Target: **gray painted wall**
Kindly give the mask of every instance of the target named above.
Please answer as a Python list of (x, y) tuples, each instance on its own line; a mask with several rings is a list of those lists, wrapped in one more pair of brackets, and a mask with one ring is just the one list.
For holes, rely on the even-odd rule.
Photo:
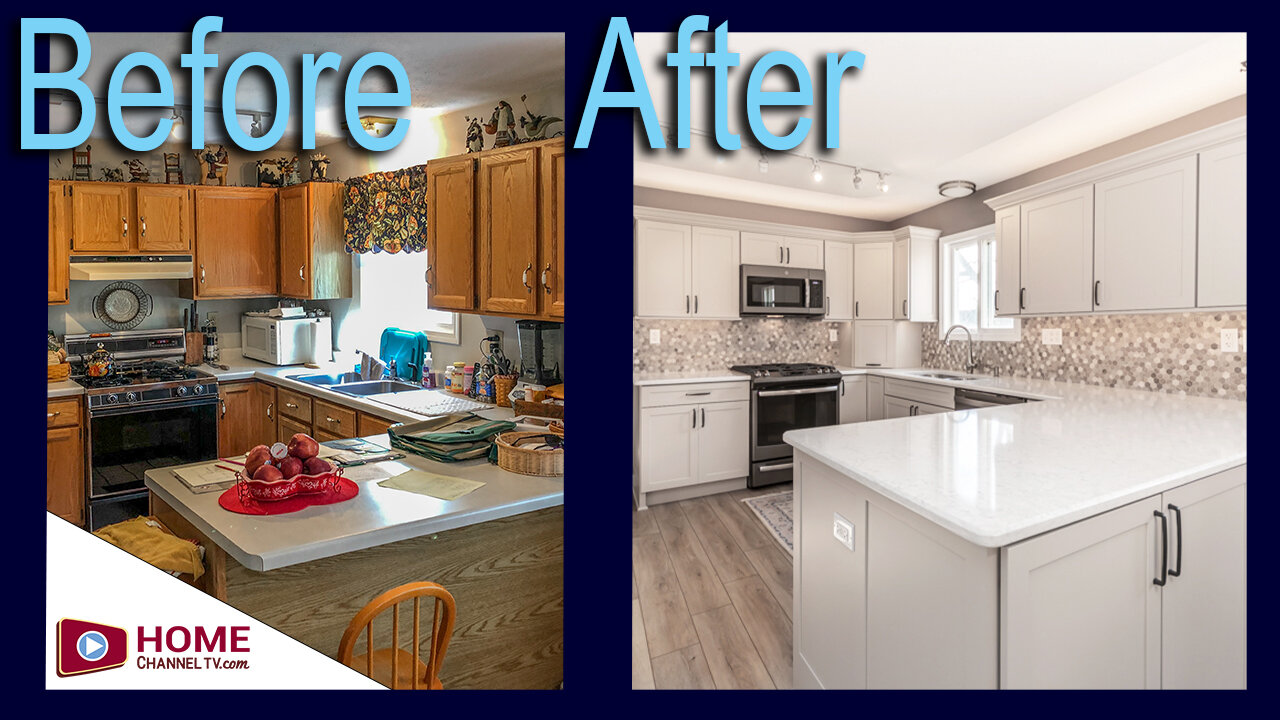
[(979, 190), (969, 197), (951, 200), (900, 218), (886, 225), (894, 228), (910, 225), (939, 229), (945, 235), (994, 223), (994, 212), (984, 204), (984, 200), (1069, 173), (1210, 127), (1246, 115), (1246, 95), (1241, 95), (1138, 133)]
[(807, 211), (683, 193), (646, 187), (633, 186), (633, 201), (635, 205), (681, 211), (696, 212), (747, 220), (760, 221), (847, 232), (859, 232), (889, 230), (897, 226), (886, 222)]

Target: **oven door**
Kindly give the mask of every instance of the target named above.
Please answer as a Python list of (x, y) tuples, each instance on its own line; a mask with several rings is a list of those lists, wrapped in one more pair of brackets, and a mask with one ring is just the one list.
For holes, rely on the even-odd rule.
[(741, 267), (741, 315), (777, 315), (806, 314), (810, 313), (809, 282), (809, 271), (745, 265)]
[(752, 428), (751, 461), (757, 461), (792, 457), (792, 447), (783, 441), (782, 436), (786, 431), (838, 424), (838, 399), (839, 383), (833, 384), (825, 379), (821, 384), (809, 383), (804, 385), (790, 384), (780, 387), (765, 386), (752, 391)]
[(137, 407), (117, 407), (94, 409), (89, 420), (89, 452), (90, 478), (88, 493), (90, 501), (145, 491), (144, 476), (147, 470), (213, 459), (217, 458), (218, 436), (218, 396), (205, 398)]

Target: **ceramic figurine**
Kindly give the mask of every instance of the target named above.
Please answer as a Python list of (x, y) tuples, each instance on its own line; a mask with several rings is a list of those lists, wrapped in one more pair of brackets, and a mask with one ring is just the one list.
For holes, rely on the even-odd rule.
[(91, 150), (91, 145), (86, 145), (83, 151), (73, 149), (73, 179), (87, 181), (92, 179)]
[(281, 183), (280, 160), (273, 158), (268, 158), (257, 161), (257, 175), (259, 187), (279, 187)]
[(150, 169), (141, 159), (132, 159), (122, 163), (128, 167), (131, 177), (131, 182), (149, 182), (150, 176)]
[(101, 168), (102, 180), (106, 182), (124, 182), (123, 170), (119, 168)]
[(298, 163), (298, 156), (290, 158), (282, 158), (279, 160), (280, 176), (281, 186), (300, 184), (301, 180), (297, 169)]
[(311, 171), (311, 181), (322, 182), (327, 182), (327, 168), (330, 162), (326, 154), (322, 153), (316, 153), (311, 155), (310, 159)]
[(494, 147), (506, 147), (519, 142), (515, 134), (516, 123), (514, 113), (510, 104), (501, 99), (493, 112), (489, 123), (484, 126), (485, 133), (492, 135), (496, 135)]
[(175, 152), (163, 152), (165, 179), (165, 184), (183, 184), (183, 179), (179, 153)]
[(547, 131), (552, 124), (563, 122), (562, 118), (553, 116), (535, 115), (528, 109), (526, 100), (528, 95), (522, 95), (521, 100), (525, 107), (525, 114), (519, 118), (520, 126), (525, 132), (528, 141), (547, 139)]
[(202, 150), (194, 151), (200, 165), (200, 184), (226, 186), (226, 175), (229, 163), (229, 158), (226, 148), (220, 144), (206, 145)]
[(477, 117), (465, 116), (465, 119), (469, 122), (466, 135), (466, 145), (468, 153), (472, 153), (482, 151), (484, 142), (482, 128)]

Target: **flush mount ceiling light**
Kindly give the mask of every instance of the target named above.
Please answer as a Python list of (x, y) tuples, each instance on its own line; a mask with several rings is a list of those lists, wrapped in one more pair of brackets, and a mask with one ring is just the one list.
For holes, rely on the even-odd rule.
[(812, 175), (814, 182), (821, 182), (823, 178), (819, 162), (815, 159), (813, 159), (813, 164)]
[(938, 188), (940, 195), (949, 198), (959, 198), (966, 197), (973, 194), (976, 190), (976, 186), (973, 182), (960, 180), (954, 180), (941, 183)]
[(877, 187), (882, 193), (886, 193), (889, 191), (889, 187), (888, 183), (886, 179), (886, 173), (878, 172), (878, 178)]
[(758, 168), (761, 173), (767, 173), (769, 170), (769, 161), (764, 152), (765, 151), (760, 151), (760, 157), (758, 163)]
[(860, 168), (855, 167), (852, 182), (855, 190), (860, 189), (861, 184), (862, 180), (860, 176)]

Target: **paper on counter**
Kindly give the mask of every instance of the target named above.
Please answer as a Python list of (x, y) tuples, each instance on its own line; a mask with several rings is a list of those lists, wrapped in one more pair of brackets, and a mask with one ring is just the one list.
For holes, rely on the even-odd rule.
[(187, 488), (196, 493), (201, 493), (221, 489), (225, 489), (235, 482), (235, 472), (217, 467), (222, 461), (216, 461), (210, 463), (170, 470)]
[(448, 501), (457, 499), (483, 486), (484, 482), (446, 476), (422, 470), (412, 470), (377, 483), (381, 486), (426, 495)]
[(343, 468), (342, 477), (352, 481), (363, 481), (382, 480), (391, 477), (392, 472), (384, 466), (379, 464), (368, 464)]

